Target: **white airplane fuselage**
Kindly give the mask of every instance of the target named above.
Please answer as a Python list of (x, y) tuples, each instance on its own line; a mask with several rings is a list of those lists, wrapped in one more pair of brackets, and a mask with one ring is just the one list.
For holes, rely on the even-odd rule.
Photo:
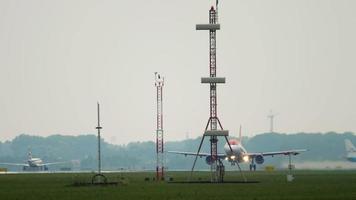
[[(246, 155), (247, 153), (246, 149), (245, 149), (239, 141), (235, 139), (231, 139), (233, 140), (229, 140), (230, 146), (229, 148), (229, 146), (227, 142), (224, 146), (225, 155), (226, 154), (229, 161), (232, 162), (248, 162), (249, 160), (248, 156)], [(231, 150), (230, 148), (231, 147)]]
[(30, 158), (27, 162), (30, 167), (36, 167), (43, 166), (43, 161), (39, 158)]

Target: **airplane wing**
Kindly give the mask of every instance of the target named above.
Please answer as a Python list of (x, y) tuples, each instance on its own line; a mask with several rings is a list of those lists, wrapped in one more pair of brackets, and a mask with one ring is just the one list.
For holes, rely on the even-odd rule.
[(308, 150), (306, 149), (296, 149), (294, 150), (281, 151), (269, 152), (252, 153), (248, 153), (246, 154), (250, 157), (254, 157), (258, 155), (266, 156), (283, 155), (297, 155), (301, 153), (302, 152), (304, 152)]
[(0, 165), (6, 165), (19, 166), (30, 166), (28, 164), (22, 163), (0, 163)]
[(50, 163), (42, 163), (41, 166), (43, 166), (46, 165), (44, 166), (53, 165), (60, 164), (69, 163), (67, 162), (54, 162)]
[[(201, 153), (197, 154), (196, 152), (189, 152), (173, 151), (167, 151), (168, 153), (177, 154), (188, 156), (189, 154), (189, 156), (193, 156), (206, 157), (212, 155), (209, 153)], [(226, 154), (218, 153), (218, 157), (221, 159), (225, 159), (226, 158)]]

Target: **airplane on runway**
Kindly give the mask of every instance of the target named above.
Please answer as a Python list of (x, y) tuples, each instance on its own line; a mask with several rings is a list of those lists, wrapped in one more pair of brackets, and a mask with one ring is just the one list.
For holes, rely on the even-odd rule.
[(347, 160), (352, 162), (356, 162), (356, 149), (352, 143), (349, 139), (345, 139), (345, 145), (346, 151), (347, 155), (346, 153), (346, 158)]
[[(293, 155), (297, 155), (308, 150), (304, 149), (295, 149), (283, 151), (267, 152), (260, 152), (250, 153), (243, 147), (242, 143), (241, 130), (240, 126), (239, 139), (229, 139), (230, 148), (227, 142), (224, 147), (225, 153), (218, 153), (218, 159), (220, 163), (222, 159), (223, 160), (227, 160), (233, 165), (240, 163), (245, 162), (245, 163), (250, 162), (249, 169), (251, 170), (249, 171), (256, 170), (256, 164), (254, 163), (260, 164), (264, 164), (264, 157), (266, 156), (285, 155), (289, 156)], [(206, 163), (210, 166), (213, 162), (213, 160), (210, 153), (199, 153), (198, 156), (196, 152), (169, 151), (167, 153), (179, 154), (184, 155), (204, 157), (206, 158)]]
[(43, 163), (42, 159), (38, 158), (34, 158), (33, 159), (32, 154), (30, 150), (28, 153), (28, 161), (27, 159), (26, 163), (0, 163), (0, 165), (6, 165), (21, 166), (23, 167), (23, 171), (47, 171), (49, 165), (53, 165), (67, 163), (65, 162), (59, 162), (47, 163)]

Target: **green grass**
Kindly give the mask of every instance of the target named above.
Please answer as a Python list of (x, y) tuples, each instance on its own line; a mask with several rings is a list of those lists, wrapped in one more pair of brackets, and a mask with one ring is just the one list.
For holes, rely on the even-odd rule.
[[(71, 185), (75, 182), (82, 181), (89, 182), (92, 174), (5, 174), (0, 175), (0, 200), (25, 199), (23, 200), (77, 199), (84, 200), (127, 199), (131, 200), (136, 199), (157, 199), (161, 200), (168, 199), (202, 199), (206, 200), (215, 199), (219, 200), (246, 199), (256, 200), (271, 199), (337, 199), (339, 200), (356, 199), (356, 171), (295, 171), (295, 180), (292, 182), (286, 182), (286, 172), (260, 172), (246, 173), (248, 180), (257, 180), (261, 183), (247, 184), (185, 184), (148, 181), (144, 181), (145, 177), (153, 178), (155, 173), (112, 173), (107, 175), (110, 181), (117, 181), (124, 177), (123, 184), (116, 186), (111, 186), (103, 187), (97, 186), (75, 187)], [(168, 172), (166, 176), (174, 178), (174, 181), (185, 181), (189, 174), (188, 172)], [(195, 179), (209, 180), (209, 173), (205, 172), (197, 172), (193, 175)], [(241, 180), (240, 175), (236, 172), (227, 172), (226, 180)]]

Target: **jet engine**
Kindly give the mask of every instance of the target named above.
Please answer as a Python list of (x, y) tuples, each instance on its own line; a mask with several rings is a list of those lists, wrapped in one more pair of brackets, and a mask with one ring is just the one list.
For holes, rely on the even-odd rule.
[(256, 163), (259, 164), (263, 164), (264, 163), (264, 159), (263, 155), (257, 155), (255, 158)]
[(206, 162), (208, 165), (212, 165), (214, 162), (213, 158), (211, 157), (213, 156), (207, 156), (206, 158)]

